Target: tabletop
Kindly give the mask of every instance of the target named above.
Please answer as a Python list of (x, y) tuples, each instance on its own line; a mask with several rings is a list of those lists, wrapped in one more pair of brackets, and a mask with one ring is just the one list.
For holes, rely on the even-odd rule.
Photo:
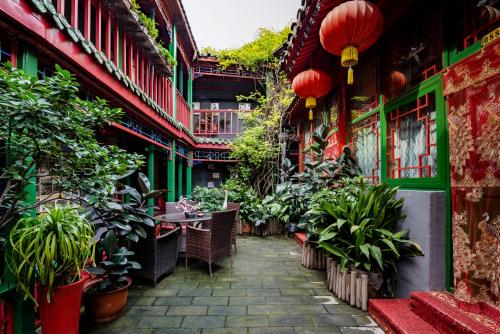
[(186, 218), (186, 216), (182, 213), (174, 213), (170, 214), (166, 214), (157, 216), (154, 218), (162, 222), (177, 223), (187, 223), (189, 224), (201, 222), (210, 220), (212, 218), (212, 214), (210, 213), (206, 213), (202, 216), (197, 216), (193, 218)]

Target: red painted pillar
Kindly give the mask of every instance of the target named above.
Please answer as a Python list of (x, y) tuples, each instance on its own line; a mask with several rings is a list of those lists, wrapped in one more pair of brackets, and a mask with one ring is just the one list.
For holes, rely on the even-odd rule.
[(96, 35), (95, 42), (96, 40), (96, 45), (97, 50), (101, 51), (102, 49), (102, 42), (101, 38), (102, 34), (102, 8), (100, 3), (97, 3), (96, 12), (96, 28), (95, 26)]
[(347, 89), (347, 85), (344, 77), (340, 80), (341, 82), (339, 89), (339, 111), (337, 123), (338, 129), (337, 135), (338, 145), (338, 150), (337, 154), (340, 156), (342, 152), (343, 147), (347, 144), (347, 132), (348, 114), (350, 111), (350, 106), (348, 102)]
[(57, 12), (63, 15), (64, 15), (65, 11), (65, 0), (57, 0), (57, 9), (56, 7)]
[(126, 36), (125, 31), (123, 31), (122, 42), (122, 66), (121, 68), (123, 72), (127, 75), (129, 74), (128, 71), (128, 51), (127, 40)]
[(111, 50), (112, 44), (111, 31), (112, 21), (111, 16), (109, 10), (107, 13), (105, 31), (105, 54), (108, 59), (111, 59)]
[[(71, 23), (72, 27), (77, 28), (78, 28), (78, 2), (79, 0), (72, 0), (71, 3)], [(84, 0), (81, 0), (82, 1)]]
[(120, 49), (119, 51), (120, 43), (120, 28), (118, 22), (118, 20), (115, 20), (114, 25), (114, 34), (113, 38), (114, 58), (113, 60), (118, 69), (119, 67), (119, 55)]
[(87, 40), (91, 40), (91, 6), (92, 0), (84, 0), (84, 36)]

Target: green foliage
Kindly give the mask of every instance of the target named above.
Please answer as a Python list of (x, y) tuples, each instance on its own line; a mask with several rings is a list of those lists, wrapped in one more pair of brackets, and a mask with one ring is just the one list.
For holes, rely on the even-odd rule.
[(264, 28), (259, 29), (256, 39), (238, 48), (219, 50), (209, 47), (202, 49), (202, 53), (206, 54), (210, 54), (218, 58), (221, 66), (226, 67), (237, 64), (249, 67), (253, 69), (263, 65), (268, 65), (274, 62), (273, 52), (285, 42), (291, 29), (288, 26), (280, 31)]
[(232, 150), (231, 157), (242, 162), (254, 167), (258, 168), (264, 165), (267, 161), (275, 159), (279, 152), (279, 147), (268, 141), (267, 130), (264, 124), (266, 120), (259, 119), (259, 125), (255, 125), (248, 128), (230, 144)]
[(29, 298), (37, 303), (32, 293), (32, 284), (37, 280), (47, 291), (47, 299), (49, 303), (52, 292), (55, 287), (70, 284), (80, 279), (80, 273), (88, 260), (93, 256), (94, 248), (94, 230), (90, 224), (79, 211), (76, 207), (54, 205), (54, 207), (46, 208), (39, 216), (20, 219), (11, 231), (9, 237), (11, 249), (7, 258), (7, 264), (16, 277), (17, 290), (23, 294), (25, 300)]
[(158, 38), (159, 34), (156, 21), (143, 13), (140, 6), (137, 2), (137, 0), (130, 0), (131, 6), (131, 10), (138, 15), (139, 19), (141, 23), (147, 30), (151, 37), (155, 40)]
[[(54, 75), (41, 80), (26, 75), (21, 71), (8, 66), (0, 69), (0, 136), (6, 145), (0, 149), (5, 151), (9, 159), (0, 174), (0, 178), (6, 186), (0, 197), (0, 208), (4, 213), (0, 218), (0, 227), (3, 227), (36, 208), (62, 197), (80, 203), (83, 199), (90, 204), (101, 205), (105, 204), (114, 190), (117, 177), (137, 168), (143, 163), (140, 155), (128, 153), (114, 146), (106, 146), (99, 144), (94, 134), (96, 130), (112, 122), (118, 122), (123, 113), (118, 109), (109, 108), (104, 100), (88, 101), (81, 100), (78, 96), (78, 84), (70, 73), (57, 65)], [(27, 195), (26, 188), (37, 167), (48, 169), (57, 192), (48, 197), (33, 204), (25, 201)]]
[(222, 210), (225, 197), (225, 192), (220, 188), (212, 188), (196, 186), (193, 192), (193, 199), (199, 203), (199, 209), (203, 211), (211, 212), (218, 211)]
[(159, 33), (157, 26), (158, 25), (154, 19), (149, 17), (144, 13), (142, 11), (140, 6), (137, 2), (137, 0), (130, 0), (131, 4), (131, 11), (137, 14), (140, 22), (146, 29), (153, 40), (157, 42), (157, 46), (161, 54), (167, 61), (169, 65), (174, 66), (178, 65), (176, 61), (167, 48), (163, 45), (162, 41), (158, 41)]
[(155, 225), (154, 218), (148, 214), (150, 208), (147, 203), (148, 199), (160, 197), (167, 190), (152, 190), (149, 179), (142, 173), (138, 173), (139, 190), (119, 183), (116, 185), (120, 190), (114, 190), (114, 197), (127, 195), (131, 200), (127, 203), (121, 203), (110, 200), (103, 205), (92, 208), (89, 217), (100, 233), (97, 248), (96, 257), (97, 267), (88, 267), (88, 271), (100, 276), (102, 280), (95, 288), (99, 291), (112, 291), (118, 289), (127, 282), (126, 276), (130, 269), (141, 269), (140, 264), (134, 261), (130, 261), (129, 257), (133, 256), (134, 252), (130, 250), (141, 238), (145, 239), (147, 235), (146, 229), (153, 229)]
[(337, 190), (336, 196), (327, 201), (322, 201), (319, 207), (314, 209), (325, 214), (329, 222), (326, 228), (319, 230), (319, 246), (340, 259), (341, 270), (348, 266), (370, 271), (380, 271), (391, 278), (392, 284), (392, 292), (394, 295), (397, 279), (397, 264), (401, 257), (423, 256), (420, 246), (408, 239), (408, 231), (404, 230), (397, 231), (397, 222), (405, 217), (402, 213), (403, 199), (396, 200), (395, 196), (398, 188), (391, 188), (386, 184), (370, 186), (361, 183), (359, 187), (353, 187), (346, 191), (342, 189)]

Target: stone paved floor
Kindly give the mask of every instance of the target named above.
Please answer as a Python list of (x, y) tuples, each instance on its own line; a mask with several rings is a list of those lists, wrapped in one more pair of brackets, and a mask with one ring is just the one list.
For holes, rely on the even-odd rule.
[[(238, 239), (238, 252), (231, 270), (229, 260), (220, 260), (214, 267), (214, 276), (210, 278), (207, 265), (194, 261), (186, 273), (183, 264), (183, 260), (179, 262), (176, 273), (165, 278), (154, 288), (146, 286), (135, 286), (130, 292), (129, 300), (126, 310), (120, 318), (109, 324), (102, 326), (90, 326), (82, 333), (105, 333), (109, 334), (146, 333), (251, 334), (335, 333), (354, 334), (360, 333), (379, 334), (384, 333), (367, 314), (339, 302), (325, 287), (325, 273), (304, 269), (300, 264), (300, 249), (293, 240), (274, 237), (261, 238), (243, 237)], [(83, 327), (87, 323), (83, 320)]]

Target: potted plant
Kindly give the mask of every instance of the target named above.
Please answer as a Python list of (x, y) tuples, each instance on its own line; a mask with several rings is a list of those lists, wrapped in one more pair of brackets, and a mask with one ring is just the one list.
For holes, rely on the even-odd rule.
[(97, 227), (99, 238), (96, 254), (96, 260), (97, 266), (86, 268), (90, 273), (96, 275), (93, 280), (85, 286), (85, 301), (86, 311), (95, 322), (108, 322), (119, 316), (126, 304), (128, 297), (128, 290), (132, 281), (128, 275), (130, 269), (141, 269), (140, 264), (129, 259), (135, 254), (129, 248), (139, 241), (139, 238), (147, 238), (146, 228), (155, 229), (154, 219), (148, 213), (152, 208), (148, 206), (148, 200), (158, 197), (167, 190), (152, 190), (148, 179), (143, 173), (138, 173), (138, 181), (140, 188), (140, 192), (134, 188), (120, 184), (118, 186), (121, 190), (115, 191), (115, 195), (124, 195), (130, 198), (130, 202), (122, 203), (110, 201), (104, 205), (93, 210), (92, 215), (92, 220)]
[[(83, 286), (87, 276), (82, 271), (88, 260), (94, 255), (94, 229), (77, 207), (56, 205), (45, 208), (43, 212), (36, 217), (21, 218), (12, 229), (9, 235), (9, 244), (10, 248), (7, 263), (16, 278), (17, 290), (40, 307), (41, 326), (44, 333), (59, 334), (78, 333), (81, 301)], [(36, 282), (38, 286), (39, 298), (37, 303), (32, 293), (32, 285)]]
[(195, 218), (197, 214), (198, 206), (194, 201), (190, 200), (186, 197), (181, 197), (176, 206), (176, 208), (181, 210), (183, 211), (186, 218)]

